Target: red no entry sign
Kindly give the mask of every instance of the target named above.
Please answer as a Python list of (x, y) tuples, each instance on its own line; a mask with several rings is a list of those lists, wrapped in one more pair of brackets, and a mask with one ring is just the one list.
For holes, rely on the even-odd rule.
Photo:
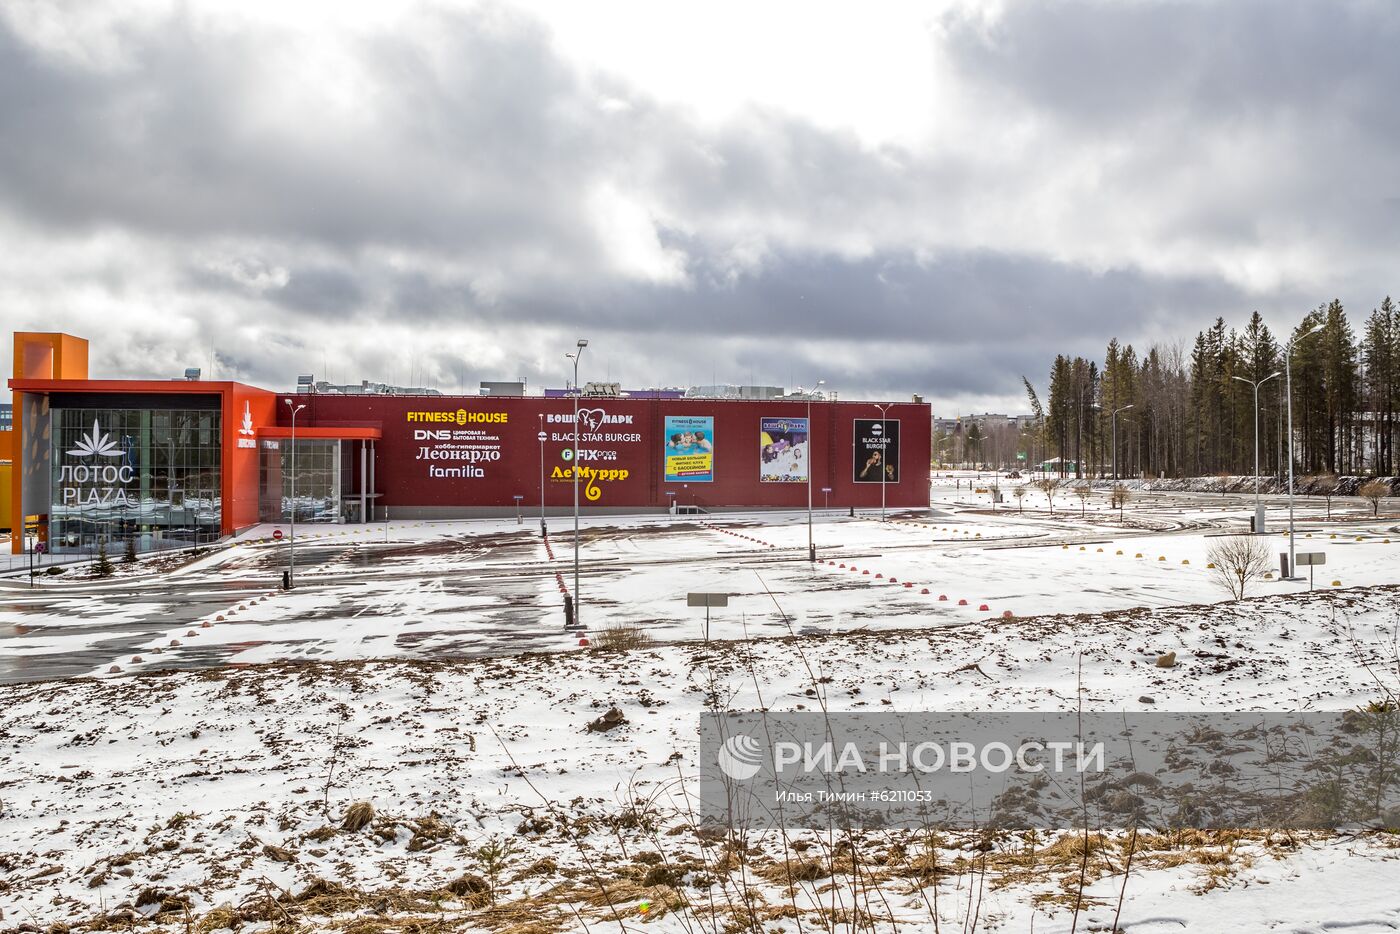
[(275, 529), (272, 534), (273, 540), (279, 540), (283, 538), (283, 532), (279, 529)]

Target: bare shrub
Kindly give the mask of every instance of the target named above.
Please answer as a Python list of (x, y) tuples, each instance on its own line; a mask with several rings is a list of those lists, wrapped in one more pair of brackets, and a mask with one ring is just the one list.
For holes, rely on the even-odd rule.
[(1331, 500), (1338, 491), (1340, 484), (1338, 476), (1333, 473), (1321, 473), (1306, 478), (1309, 493), (1313, 495), (1320, 495), (1325, 498), (1327, 519), (1330, 519), (1330, 506)]
[(1078, 497), (1081, 503), (1081, 518), (1084, 518), (1088, 499), (1092, 496), (1092, 487), (1090, 483), (1086, 481), (1076, 485), (1073, 490), (1075, 496)]
[(1054, 515), (1054, 509), (1053, 504), (1054, 498), (1064, 486), (1064, 481), (1057, 478), (1046, 478), (1035, 481), (1034, 485), (1046, 496), (1051, 515)]
[(640, 626), (628, 623), (612, 623), (597, 634), (593, 642), (598, 648), (614, 650), (627, 650), (650, 647), (655, 640)]
[(1384, 481), (1377, 479), (1373, 479), (1361, 485), (1358, 491), (1358, 495), (1369, 502), (1373, 509), (1373, 517), (1378, 515), (1378, 511), (1380, 500), (1390, 495), (1390, 485)]
[(1115, 483), (1111, 491), (1111, 507), (1119, 509), (1121, 522), (1124, 507), (1130, 498), (1130, 491), (1126, 485), (1122, 483)]
[(1242, 599), (1250, 582), (1261, 578), (1270, 568), (1270, 554), (1266, 542), (1253, 535), (1233, 535), (1220, 538), (1208, 549), (1208, 559), (1213, 566), (1212, 571), (1215, 581), (1229, 592), (1234, 600)]
[(1028, 484), (1020, 484), (1013, 489), (1013, 494), (1017, 500), (1018, 510), (1018, 514), (1023, 512), (1023, 500), (1028, 492)]

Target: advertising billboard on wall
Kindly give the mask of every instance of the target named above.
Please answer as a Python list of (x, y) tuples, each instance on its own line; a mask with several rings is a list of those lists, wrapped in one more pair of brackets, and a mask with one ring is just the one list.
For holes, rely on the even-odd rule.
[(667, 415), (664, 424), (664, 455), (665, 461), (664, 476), (665, 482), (714, 482), (715, 437), (713, 416), (679, 416)]
[(899, 419), (855, 419), (853, 442), (853, 482), (858, 483), (899, 483)]
[(760, 419), (760, 481), (768, 483), (807, 482), (809, 475), (809, 427), (807, 418), (765, 417)]

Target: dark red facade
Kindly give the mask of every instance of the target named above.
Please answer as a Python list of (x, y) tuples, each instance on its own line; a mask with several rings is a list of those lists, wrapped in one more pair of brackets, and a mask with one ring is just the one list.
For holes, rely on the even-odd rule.
[[(285, 396), (307, 406), (298, 417), (298, 427), (379, 429), (374, 448), (374, 490), (377, 507), (438, 510), (515, 507), (517, 495), (522, 506), (539, 508), (542, 465), (544, 501), (550, 511), (572, 505), (572, 400), (531, 397), (320, 395)], [(579, 404), (582, 411), (580, 499), (584, 509), (666, 509), (672, 501), (707, 508), (806, 508), (808, 492), (806, 481), (764, 482), (760, 478), (763, 419), (805, 419), (809, 411), (807, 402), (585, 398)], [(857, 483), (856, 420), (884, 420), (885, 432), (898, 434), (898, 478), (885, 480), (885, 502), (892, 507), (927, 507), (931, 409), (925, 403), (887, 405), (884, 414), (871, 402), (812, 402), (811, 407), (811, 478), (815, 505), (828, 502), (834, 508), (878, 506), (882, 500), (878, 469)], [(665, 476), (668, 419), (698, 419), (709, 427), (712, 481), (670, 481)], [(288, 406), (277, 403), (279, 424), (287, 424)]]

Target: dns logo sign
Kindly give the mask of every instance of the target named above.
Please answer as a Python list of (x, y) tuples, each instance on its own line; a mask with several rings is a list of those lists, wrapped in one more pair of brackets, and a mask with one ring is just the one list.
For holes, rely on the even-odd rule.
[(446, 429), (433, 430), (421, 429), (414, 429), (414, 440), (421, 441), (447, 441), (452, 440), (453, 431)]

